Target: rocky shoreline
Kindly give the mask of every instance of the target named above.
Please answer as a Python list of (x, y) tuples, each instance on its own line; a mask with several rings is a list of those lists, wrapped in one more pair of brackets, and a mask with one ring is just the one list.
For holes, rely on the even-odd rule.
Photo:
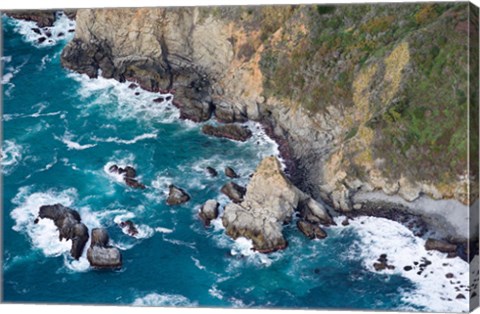
[[(290, 222), (300, 203), (309, 200), (327, 212), (343, 214), (351, 218), (361, 215), (383, 217), (403, 223), (423, 237), (432, 229), (440, 239), (456, 245), (456, 254), (469, 262), (478, 252), (478, 247), (468, 247), (469, 238), (458, 236), (458, 226), (451, 224), (453, 213), (444, 212), (439, 218), (429, 210), (415, 211), (403, 203), (418, 200), (429, 187), (402, 188), (389, 189), (389, 179), (376, 177), (369, 182), (351, 178), (340, 167), (331, 165), (344, 143), (340, 141), (338, 126), (331, 126), (328, 118), (344, 118), (343, 114), (336, 113), (334, 109), (323, 117), (310, 117), (301, 110), (295, 112), (290, 108), (282, 107), (276, 99), (266, 99), (256, 90), (250, 91), (253, 96), (247, 97), (244, 92), (245, 87), (224, 83), (232, 77), (223, 72), (224, 67), (251, 80), (253, 74), (245, 74), (242, 68), (232, 68), (234, 56), (230, 56), (230, 46), (224, 46), (227, 36), (216, 25), (198, 24), (187, 19), (192, 9), (172, 10), (169, 22), (161, 28), (152, 30), (156, 43), (147, 38), (143, 39), (150, 50), (143, 55), (134, 54), (127, 43), (119, 43), (118, 38), (108, 33), (107, 28), (112, 27), (122, 31), (125, 19), (118, 20), (114, 10), (79, 10), (77, 16), (77, 28), (75, 39), (66, 46), (61, 56), (64, 67), (96, 78), (100, 72), (106, 78), (113, 78), (121, 82), (132, 82), (149, 91), (175, 88), (175, 102), (183, 118), (202, 123), (213, 117), (224, 124), (218, 129), (207, 128), (206, 134), (244, 141), (249, 135), (241, 132), (228, 130), (231, 123), (253, 120), (262, 123), (266, 132), (279, 146), (280, 154), (286, 167), (284, 176), (278, 162), (267, 158), (259, 166), (258, 172), (272, 172), (284, 188), (280, 194), (271, 192), (272, 187), (266, 183), (260, 184), (265, 177), (254, 174), (244, 194), (226, 206), (222, 220), (227, 234), (234, 238), (243, 236), (252, 240), (257, 251), (270, 252), (286, 248), (287, 244), (281, 233), (281, 225)], [(317, 229), (322, 220), (306, 219), (311, 213), (303, 214), (299, 227), (308, 237), (323, 238), (322, 230)], [(372, 192), (397, 195), (416, 195), (412, 199), (388, 202), (373, 198), (362, 201), (355, 197), (364, 192)], [(188, 42), (187, 35), (205, 39), (229, 58), (213, 54), (206, 62), (198, 56), (208, 54), (203, 47), (206, 43)], [(190, 26), (197, 33), (185, 32), (172, 22), (185, 17)], [(111, 25), (97, 23), (95, 29), (90, 27), (95, 19), (99, 20), (110, 19)], [(152, 16), (160, 20), (165, 9), (153, 10)], [(126, 19), (135, 19), (134, 10), (129, 10)], [(213, 32), (220, 32), (217, 38), (206, 38)], [(269, 193), (259, 194), (255, 191), (269, 188)], [(267, 195), (275, 197), (265, 204)], [(263, 163), (269, 164), (270, 169), (263, 169)], [(121, 51), (130, 57), (119, 57)], [(186, 196), (182, 196), (180, 203), (188, 200)], [(190, 49), (184, 49), (186, 44), (191, 45)], [(478, 238), (478, 234), (472, 234), (473, 239)], [(273, 210), (260, 211), (266, 207)], [(435, 223), (440, 218), (443, 224)], [(381, 183), (371, 186), (373, 181)], [(435, 205), (434, 199), (428, 206)], [(153, 20), (144, 20), (143, 24)], [(127, 36), (126, 32), (118, 36)]]

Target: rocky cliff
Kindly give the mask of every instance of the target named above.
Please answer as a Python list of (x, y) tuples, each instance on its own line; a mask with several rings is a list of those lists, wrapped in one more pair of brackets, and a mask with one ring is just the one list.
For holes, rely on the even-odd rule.
[[(78, 9), (76, 36), (62, 52), (62, 63), (66, 67), (93, 77), (100, 75), (122, 81), (135, 81), (147, 90), (175, 89), (177, 105), (182, 111), (182, 117), (202, 122), (213, 116), (224, 122), (244, 121), (248, 119), (262, 121), (273, 137), (282, 142), (282, 152), (294, 162), (289, 171), (292, 181), (303, 191), (341, 212), (375, 214), (389, 216), (396, 212), (408, 212), (425, 217), (429, 224), (444, 232), (442, 236), (454, 240), (463, 240), (469, 236), (464, 225), (468, 223), (469, 206), (478, 198), (478, 158), (468, 158), (470, 141), (477, 143), (478, 118), (474, 114), (468, 123), (468, 111), (478, 112), (478, 88), (469, 88), (469, 63), (478, 56), (478, 48), (471, 49), (469, 38), (478, 38), (478, 10), (467, 3), (392, 4), (230, 7), (115, 9)], [(470, 156), (478, 156), (478, 146), (470, 147)], [(467, 135), (469, 126), (476, 131)]]

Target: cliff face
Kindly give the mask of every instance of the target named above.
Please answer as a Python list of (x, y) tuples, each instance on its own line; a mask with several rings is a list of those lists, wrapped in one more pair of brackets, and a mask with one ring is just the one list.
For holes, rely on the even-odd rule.
[[(197, 121), (207, 120), (212, 115), (225, 122), (259, 120), (269, 125), (274, 136), (287, 142), (288, 152), (295, 162), (295, 171), (291, 173), (293, 180), (302, 190), (344, 212), (372, 212), (372, 203), (388, 205), (431, 217), (431, 204), (418, 206), (419, 199), (451, 200), (453, 205), (441, 213), (442, 219), (434, 219), (452, 238), (465, 238), (468, 234), (448, 222), (452, 219), (468, 222), (468, 205), (476, 201), (478, 160), (474, 158), (467, 174), (468, 157), (467, 116), (469, 103), (478, 104), (478, 90), (468, 90), (468, 37), (478, 33), (478, 11), (472, 10), (467, 3), (445, 4), (416, 4), (309, 6), (111, 9), (78, 10), (75, 39), (63, 50), (62, 63), (67, 67), (93, 77), (100, 75), (122, 81), (135, 81), (148, 90), (177, 89), (176, 99), (184, 117)], [(378, 198), (378, 192), (391, 197)]]

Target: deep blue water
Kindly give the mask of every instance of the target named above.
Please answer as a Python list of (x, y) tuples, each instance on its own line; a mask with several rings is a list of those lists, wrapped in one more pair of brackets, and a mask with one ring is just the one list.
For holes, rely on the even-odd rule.
[[(59, 54), (69, 38), (51, 44), (37, 45), (28, 25), (3, 16), (3, 160), (3, 286), (5, 302), (117, 304), (242, 307), (384, 309), (428, 309), (424, 287), (402, 271), (405, 258), (391, 248), (396, 243), (406, 243), (404, 247), (412, 247), (422, 242), (401, 225), (381, 219), (360, 219), (347, 227), (338, 226), (327, 229), (328, 237), (321, 241), (310, 241), (298, 232), (293, 224), (284, 229), (290, 245), (285, 251), (264, 255), (248, 251), (248, 241), (234, 241), (224, 235), (219, 219), (212, 228), (205, 229), (197, 216), (198, 207), (212, 197), (225, 204), (227, 200), (218, 191), (227, 180), (222, 169), (229, 164), (241, 174), (240, 183), (247, 184), (249, 176), (263, 157), (277, 153), (276, 145), (253, 123), (248, 124), (256, 133), (246, 144), (202, 135), (200, 125), (178, 120), (178, 111), (171, 106), (159, 106), (153, 103), (155, 94), (129, 88), (112, 80), (92, 79), (62, 69)], [(53, 223), (46, 220), (37, 225), (33, 223), (40, 206), (59, 202), (78, 210), (89, 228), (103, 226), (107, 228), (113, 244), (121, 248), (125, 266), (119, 271), (97, 271), (89, 268), (85, 258), (73, 262), (68, 253), (69, 243), (59, 243)], [(143, 191), (130, 189), (105, 170), (112, 163), (134, 166), (147, 189)], [(191, 201), (179, 207), (170, 207), (165, 204), (168, 183), (173, 183), (187, 190), (192, 197)], [(379, 252), (387, 252), (398, 269), (387, 274), (372, 271), (372, 265)], [(133, 220), (141, 231), (138, 239), (125, 235), (115, 222), (127, 218)], [(219, 170), (220, 176), (212, 179), (203, 171), (207, 165)]]

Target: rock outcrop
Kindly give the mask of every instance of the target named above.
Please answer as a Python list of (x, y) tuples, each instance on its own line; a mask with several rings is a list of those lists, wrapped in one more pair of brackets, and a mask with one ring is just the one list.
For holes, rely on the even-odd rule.
[(224, 171), (224, 172), (227, 177), (234, 178), (239, 178), (239, 176), (235, 171), (235, 170), (230, 167), (226, 167)]
[(78, 260), (82, 254), (85, 246), (89, 238), (88, 232), (88, 228), (81, 222), (81, 218), (78, 212), (60, 204), (53, 205), (45, 205), (40, 207), (38, 217), (42, 219), (47, 218), (53, 220), (53, 221), (59, 232), (59, 239), (72, 240), (72, 246), (70, 252), (72, 257)]
[(235, 203), (239, 203), (243, 201), (246, 191), (245, 187), (239, 185), (234, 182), (228, 182), (221, 188), (221, 192), (227, 196)]
[(186, 191), (172, 184), (172, 185), (169, 186), (169, 194), (166, 203), (171, 206), (174, 205), (179, 205), (188, 202), (190, 199), (190, 197)]
[(134, 168), (130, 166), (126, 166), (125, 168), (119, 167), (117, 165), (113, 165), (109, 167), (109, 171), (113, 173), (117, 173), (121, 175), (123, 175), (124, 181), (128, 186), (137, 189), (144, 189), (146, 188), (144, 184), (140, 183), (136, 178), (137, 173), (135, 169)]
[(252, 135), (251, 131), (248, 127), (242, 126), (235, 124), (228, 124), (215, 126), (207, 124), (202, 127), (202, 132), (207, 135), (229, 139), (243, 142), (249, 139)]
[(255, 250), (266, 253), (286, 248), (287, 242), (282, 233), (282, 226), (286, 223), (290, 222), (300, 200), (304, 197), (303, 193), (296, 188), (285, 175), (282, 170), (281, 165), (277, 158), (272, 156), (266, 158), (260, 163), (247, 187), (247, 191), (243, 201), (240, 203), (231, 203), (226, 205), (222, 219), (222, 222), (225, 227), (225, 232), (233, 238), (244, 237), (252, 240), (253, 244)]
[(199, 214), (200, 219), (201, 219), (206, 227), (210, 226), (210, 222), (218, 217), (219, 213), (219, 203), (215, 200), (208, 200), (201, 208)]
[(297, 228), (306, 236), (311, 239), (322, 239), (327, 237), (327, 233), (321, 228), (317, 225), (313, 223), (303, 220), (298, 220), (297, 223)]
[[(147, 90), (176, 88), (175, 100), (183, 118), (204, 122), (213, 115), (221, 122), (262, 121), (270, 130), (269, 134), (281, 144), (281, 152), (294, 162), (291, 180), (314, 199), (323, 201), (343, 214), (363, 206), (352, 201), (358, 193), (377, 192), (411, 202), (423, 199), (454, 200), (466, 209), (478, 199), (478, 158), (470, 158), (472, 173), (466, 173), (468, 158), (468, 143), (464, 140), (469, 132), (465, 119), (469, 103), (478, 104), (478, 81), (469, 89), (469, 80), (463, 69), (468, 68), (468, 37), (478, 44), (478, 28), (474, 22), (479, 20), (467, 3), (436, 3), (412, 4), (387, 4), (337, 5), (326, 8), (321, 5), (238, 7), (113, 9), (78, 10), (75, 39), (69, 43), (62, 53), (62, 65), (95, 78), (101, 72), (104, 77), (135, 82)], [(432, 220), (441, 219), (435, 226), (444, 226), (450, 234), (457, 233), (464, 238), (469, 235), (448, 222), (457, 220), (458, 211), (432, 213), (430, 204), (413, 213)], [(370, 198), (371, 208), (379, 208), (377, 198)], [(471, 54), (474, 65), (478, 63), (477, 54)], [(478, 134), (475, 130), (472, 140), (477, 143)], [(399, 212), (407, 207), (392, 207)], [(479, 155), (475, 146), (472, 156)]]
[(87, 258), (91, 266), (95, 268), (102, 269), (117, 269), (122, 267), (122, 256), (118, 248), (113, 247), (109, 245), (109, 236), (107, 231), (103, 228), (94, 228), (92, 231), (91, 240), (91, 244), (87, 251)]

